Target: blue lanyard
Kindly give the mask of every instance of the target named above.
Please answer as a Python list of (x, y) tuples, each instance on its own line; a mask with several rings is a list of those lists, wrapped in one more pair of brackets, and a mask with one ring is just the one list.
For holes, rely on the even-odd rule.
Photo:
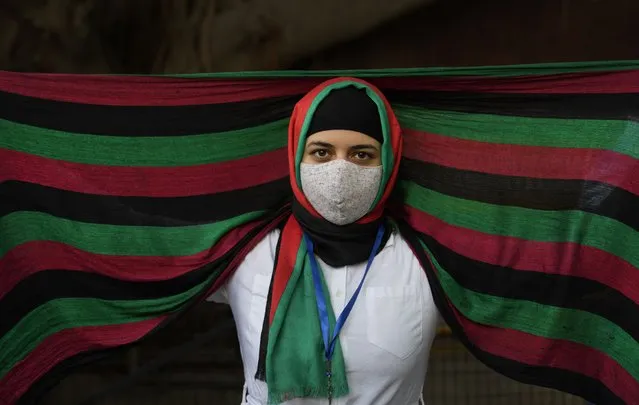
[(371, 252), (362, 278), (357, 288), (339, 316), (336, 320), (335, 328), (333, 332), (333, 335), (329, 343), (329, 319), (326, 301), (323, 291), (319, 269), (314, 253), (314, 244), (308, 235), (304, 234), (305, 241), (309, 258), (315, 290), (316, 301), (320, 319), (320, 325), (324, 343), (325, 353), (326, 360), (330, 362), (332, 358), (337, 339), (342, 328), (353, 307), (356, 300), (360, 292), (365, 278), (380, 247), (385, 230), (383, 223), (379, 228), (373, 248)]

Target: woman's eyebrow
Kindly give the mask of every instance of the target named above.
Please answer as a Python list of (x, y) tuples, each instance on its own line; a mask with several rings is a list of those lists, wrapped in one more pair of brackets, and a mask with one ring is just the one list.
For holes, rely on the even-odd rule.
[(310, 142), (307, 146), (307, 147), (316, 146), (327, 148), (333, 148), (333, 145), (329, 143), (318, 141), (313, 141), (315, 142)]
[(371, 144), (361, 144), (359, 145), (355, 145), (350, 147), (349, 149), (354, 150), (372, 150), (370, 149), (377, 151), (378, 149), (377, 147)]

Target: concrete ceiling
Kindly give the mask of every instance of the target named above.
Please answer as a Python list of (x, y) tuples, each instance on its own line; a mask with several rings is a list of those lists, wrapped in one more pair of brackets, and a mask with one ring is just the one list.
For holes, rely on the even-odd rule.
[(97, 73), (101, 72), (142, 73), (229, 71), (285, 68), (295, 61), (342, 42), (358, 37), (389, 21), (426, 5), (434, 0), (196, 0), (3, 0), (0, 4), (0, 69), (36, 71)]

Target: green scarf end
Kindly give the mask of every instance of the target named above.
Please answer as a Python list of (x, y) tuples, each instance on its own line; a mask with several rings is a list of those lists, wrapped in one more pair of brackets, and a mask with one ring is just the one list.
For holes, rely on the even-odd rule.
[[(268, 403), (270, 405), (277, 405), (298, 398), (303, 398), (328, 399), (328, 391), (327, 387), (297, 387), (285, 392), (269, 392)], [(348, 395), (349, 391), (348, 385), (345, 383), (333, 384), (333, 398), (339, 398)]]

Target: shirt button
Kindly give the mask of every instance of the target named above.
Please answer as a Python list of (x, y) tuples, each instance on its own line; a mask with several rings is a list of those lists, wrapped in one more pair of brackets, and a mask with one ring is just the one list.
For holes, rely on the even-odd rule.
[(341, 290), (337, 290), (336, 293), (336, 297), (342, 297), (343, 294)]

